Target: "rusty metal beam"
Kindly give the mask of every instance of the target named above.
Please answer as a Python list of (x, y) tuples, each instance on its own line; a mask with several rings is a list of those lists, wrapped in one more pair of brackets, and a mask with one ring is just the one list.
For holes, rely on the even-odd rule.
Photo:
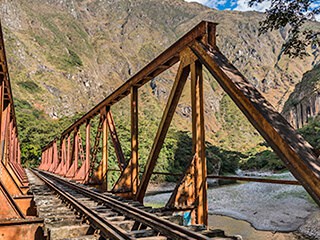
[(133, 196), (135, 196), (137, 192), (139, 180), (139, 166), (138, 161), (139, 157), (138, 150), (138, 88), (136, 87), (132, 87), (131, 90), (131, 184), (132, 192)]
[(205, 137), (204, 114), (204, 105), (203, 88), (203, 84), (202, 65), (197, 61), (191, 64), (191, 85), (192, 127), (193, 145), (192, 150), (195, 157), (195, 162), (194, 162), (196, 171), (194, 171), (195, 183), (195, 194), (196, 210), (195, 223), (207, 225), (208, 223), (208, 217), (207, 194), (207, 184), (206, 180), (207, 172), (206, 160), (205, 151)]
[(58, 155), (59, 163), (55, 171), (54, 172), (55, 174), (59, 174), (59, 176), (62, 172), (65, 165), (65, 159), (63, 151), (64, 148), (65, 150), (65, 139), (63, 139), (60, 141), (60, 145), (58, 151)]
[(103, 129), (102, 154), (102, 188), (106, 190), (108, 189), (107, 171), (108, 167), (108, 145), (107, 147), (108, 141), (108, 131), (107, 124), (107, 120), (106, 117), (103, 123)]
[(63, 176), (65, 175), (67, 170), (66, 171), (67, 167), (67, 152), (66, 147), (67, 141), (65, 137), (63, 140), (62, 138), (61, 145), (60, 153), (61, 157), (61, 168), (59, 173), (57, 173)]
[(124, 156), (120, 142), (118, 136), (116, 129), (115, 123), (112, 115), (111, 110), (108, 110), (106, 116), (107, 122), (109, 129), (111, 138), (114, 148), (118, 162), (119, 167), (121, 170), (125, 168), (127, 164)]
[(58, 166), (59, 163), (58, 154), (57, 142), (56, 139), (53, 143), (52, 148), (52, 164), (48, 171), (53, 172), (55, 171)]
[(85, 168), (85, 177), (84, 181), (87, 181), (89, 176), (90, 162), (90, 148), (91, 150), (90, 141), (90, 127), (91, 129), (90, 121), (87, 121), (86, 126), (86, 151)]
[[(72, 148), (70, 145), (71, 150), (70, 155), (70, 164), (71, 164), (68, 170), (67, 169), (67, 174), (64, 176), (68, 178), (72, 178), (74, 177), (76, 172), (77, 172), (78, 166), (78, 137), (79, 137), (78, 133), (79, 129), (77, 127), (73, 132), (73, 139)], [(70, 149), (67, 150), (70, 151)]]
[(106, 112), (105, 114), (105, 111), (100, 113), (100, 116), (98, 125), (93, 148), (91, 152), (90, 164), (90, 168), (89, 175), (93, 176), (95, 174), (94, 170), (97, 159), (97, 154), (99, 150), (101, 134), (103, 130), (102, 131), (103, 126), (103, 122), (105, 118)]
[(8, 122), (9, 117), (10, 113), (9, 106), (8, 106), (2, 110), (1, 123), (1, 137), (0, 135), (1, 145), (0, 151), (1, 155), (1, 161), (5, 163), (6, 159), (5, 158), (5, 153), (6, 143), (5, 139), (7, 134)]
[(177, 106), (184, 87), (186, 81), (189, 75), (190, 70), (190, 66), (188, 65), (185, 66), (184, 58), (182, 58), (180, 64), (171, 92), (159, 126), (151, 151), (149, 155), (143, 175), (135, 198), (140, 202), (142, 202), (153, 171), (155, 167), (156, 163), (158, 157), (166, 136), (168, 130), (174, 114)]
[(192, 224), (203, 224), (207, 225), (208, 218), (207, 199), (207, 186), (206, 177), (207, 173), (205, 151), (205, 138), (204, 123), (203, 84), (202, 65), (197, 60), (190, 63), (191, 75), (191, 96), (192, 118), (192, 152), (193, 156), (180, 180), (171, 195), (166, 205), (166, 208), (192, 208), (191, 214)]
[(1, 204), (0, 219), (3, 219), (8, 218), (6, 219), (13, 218), (20, 218), (24, 219), (25, 217), (24, 215), (16, 203), (11, 196), (7, 188), (0, 178), (0, 200)]
[(44, 239), (43, 226), (44, 228), (44, 220), (39, 218), (28, 218), (24, 219), (18, 218), (20, 219), (0, 219), (0, 224), (1, 240), (10, 240), (14, 239), (15, 240), (36, 239)]
[(0, 162), (0, 167), (1, 177), (0, 179), (9, 191), (10, 195), (23, 195), (23, 192), (21, 188), (22, 185), (21, 184), (18, 180), (16, 175), (11, 171), (10, 172), (10, 167), (9, 165), (5, 166), (6, 165), (2, 162)]
[(102, 121), (103, 121), (102, 124), (102, 157), (99, 168), (98, 169), (98, 178), (101, 184), (101, 188), (104, 190), (107, 190), (108, 188), (107, 174), (108, 166), (108, 150), (107, 146), (108, 142), (108, 132), (107, 119), (105, 116)]
[[(88, 119), (92, 118), (100, 113), (100, 111), (104, 108), (113, 104), (119, 101), (130, 94), (130, 90), (133, 85), (139, 87), (141, 86), (155, 77), (179, 61), (179, 53), (194, 42), (195, 40), (203, 38), (205, 36), (214, 29), (217, 24), (209, 22), (203, 21), (196, 26), (177, 41), (161, 54), (128, 80), (121, 86), (105, 99), (102, 101), (74, 123), (63, 132), (61, 136), (66, 135), (71, 132), (74, 128), (79, 126), (84, 123)], [(166, 68), (159, 68), (159, 66), (166, 66)]]
[[(187, 208), (193, 205), (193, 209), (196, 204), (196, 195), (195, 190), (196, 192), (195, 170), (195, 155), (194, 155), (187, 165), (184, 174), (180, 174), (180, 179), (176, 185), (175, 189), (173, 190), (171, 195), (165, 207), (168, 208)], [(195, 212), (192, 212), (192, 219), (194, 223), (195, 221)]]
[[(86, 126), (86, 138), (85, 136), (86, 145), (85, 156), (81, 156), (82, 164), (80, 168), (73, 179), (77, 181), (77, 182), (84, 183), (88, 180), (89, 175), (90, 157), (90, 121), (87, 121)], [(82, 149), (82, 144), (80, 144), (82, 140), (80, 134), (79, 135), (79, 148)]]
[(16, 122), (15, 111), (11, 86), (10, 80), (7, 63), (5, 46), (4, 44), (4, 40), (2, 30), (1, 21), (0, 24), (0, 49), (1, 47), (0, 54), (0, 62), (2, 67), (0, 71), (1, 72), (3, 73), (4, 89), (7, 93), (7, 95), (9, 102), (11, 106), (10, 110), (10, 114), (14, 123), (15, 127), (17, 125)]
[(213, 48), (209, 49), (201, 43), (195, 42), (191, 47), (194, 52), (205, 66), (248, 119), (273, 149), (277, 155), (281, 158), (287, 167), (309, 193), (316, 202), (320, 205), (320, 163), (311, 145), (305, 141), (277, 111), (265, 99), (248, 81), (227, 59), (217, 48)]
[(124, 170), (118, 170), (122, 172), (121, 173), (119, 178), (113, 188), (112, 192), (121, 196), (125, 198), (132, 199), (136, 195), (138, 187), (139, 179), (138, 151), (138, 87), (132, 87), (131, 90), (131, 156), (130, 160), (128, 164)]

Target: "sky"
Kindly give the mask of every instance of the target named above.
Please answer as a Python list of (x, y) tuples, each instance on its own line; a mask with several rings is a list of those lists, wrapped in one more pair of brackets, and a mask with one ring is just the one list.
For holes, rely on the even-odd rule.
[[(262, 2), (262, 3), (254, 5), (255, 6), (249, 7), (248, 4), (249, 0), (186, 0), (184, 1), (191, 2), (197, 2), (207, 6), (213, 8), (220, 10), (229, 10), (248, 11), (252, 11), (265, 12), (265, 10), (269, 8), (271, 4), (271, 0), (267, 0)], [(320, 6), (320, 0), (311, 0), (312, 2), (310, 6), (312, 8), (319, 8)], [(320, 21), (320, 14), (315, 16), (315, 21), (316, 19), (319, 23)]]
[(270, 1), (265, 1), (262, 3), (258, 5), (251, 7), (248, 6), (248, 4), (249, 0), (186, 0), (184, 1), (191, 2), (197, 2), (207, 6), (210, 7), (221, 10), (229, 10), (248, 11), (253, 10), (261, 12), (264, 12), (270, 5)]

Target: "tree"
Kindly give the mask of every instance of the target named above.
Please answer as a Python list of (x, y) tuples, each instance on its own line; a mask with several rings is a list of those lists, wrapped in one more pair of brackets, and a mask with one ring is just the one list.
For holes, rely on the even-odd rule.
[[(311, 46), (313, 50), (318, 48), (320, 43), (320, 31), (307, 26), (306, 23), (310, 21), (315, 21), (320, 12), (319, 6), (320, 4), (318, 0), (271, 0), (271, 5), (269, 9), (266, 10), (266, 19), (260, 22), (259, 36), (260, 35), (269, 31), (283, 29), (281, 28), (289, 27), (289, 35), (282, 47), (281, 53), (289, 56), (290, 57), (298, 57), (302, 58), (308, 55), (306, 47)], [(270, 0), (250, 0), (249, 5), (250, 7)]]

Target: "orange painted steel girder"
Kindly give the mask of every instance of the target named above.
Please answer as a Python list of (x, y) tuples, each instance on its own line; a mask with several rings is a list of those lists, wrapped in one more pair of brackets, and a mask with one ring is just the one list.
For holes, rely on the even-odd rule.
[[(184, 85), (191, 70), (192, 110), (193, 158), (171, 199), (171, 204), (174, 208), (182, 198), (178, 196), (187, 195), (186, 205), (191, 205), (194, 210), (195, 223), (202, 224), (207, 224), (206, 173), (204, 120), (203, 111), (203, 87), (202, 66), (205, 66), (248, 119), (285, 163), (288, 168), (320, 206), (320, 164), (314, 150), (264, 98), (222, 54), (217, 47), (215, 35), (216, 24), (203, 21), (147, 65), (110, 95), (64, 131), (61, 136), (62, 139), (80, 126), (99, 114), (105, 114), (106, 109), (110, 110), (111, 106), (125, 97), (133, 93), (132, 88), (137, 89), (180, 61), (178, 73), (167, 103), (161, 122), (140, 182), (135, 191), (128, 175), (132, 179), (137, 176), (137, 166), (138, 150), (133, 142), (138, 140), (137, 132), (132, 127), (132, 141), (131, 158), (122, 172), (114, 190), (123, 193), (142, 202), (165, 137), (169, 127)], [(103, 164), (99, 166), (98, 177), (106, 181), (107, 161), (106, 141), (103, 145)], [(103, 118), (104, 139), (106, 139), (106, 119)], [(137, 118), (131, 117), (132, 125)], [(185, 176), (189, 174), (190, 178)]]
[(5, 52), (1, 23), (0, 24), (0, 122), (0, 196), (1, 207), (0, 214), (0, 227), (1, 239), (6, 240), (17, 239), (15, 240), (30, 239), (43, 239), (43, 220), (36, 217), (36, 210), (32, 203), (33, 199), (33, 195), (26, 195), (29, 188), (26, 174), (21, 164), (21, 158), (20, 145), (18, 137), (18, 133), (12, 94)]

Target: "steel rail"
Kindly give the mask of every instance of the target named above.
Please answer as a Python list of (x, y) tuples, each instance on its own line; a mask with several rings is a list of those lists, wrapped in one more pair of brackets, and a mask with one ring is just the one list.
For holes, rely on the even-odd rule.
[(105, 205), (129, 218), (139, 222), (151, 228), (172, 239), (210, 239), (203, 235), (189, 230), (183, 227), (166, 220), (147, 212), (132, 206), (131, 206), (113, 198), (97, 192), (87, 189), (76, 184), (65, 180), (53, 174), (40, 170), (36, 170), (41, 174), (46, 175), (77, 191), (90, 198), (103, 203)]
[(99, 229), (101, 234), (105, 237), (108, 238), (110, 237), (114, 239), (125, 240), (129, 240), (136, 239), (133, 237), (128, 235), (124, 230), (119, 227), (115, 226), (105, 219), (101, 217), (95, 213), (89, 208), (87, 207), (70, 194), (64, 191), (55, 185), (51, 180), (46, 177), (43, 176), (43, 174), (39, 174), (37, 171), (31, 170), (35, 175), (43, 181), (52, 189), (56, 192), (71, 204), (76, 209), (87, 217), (93, 225)]

